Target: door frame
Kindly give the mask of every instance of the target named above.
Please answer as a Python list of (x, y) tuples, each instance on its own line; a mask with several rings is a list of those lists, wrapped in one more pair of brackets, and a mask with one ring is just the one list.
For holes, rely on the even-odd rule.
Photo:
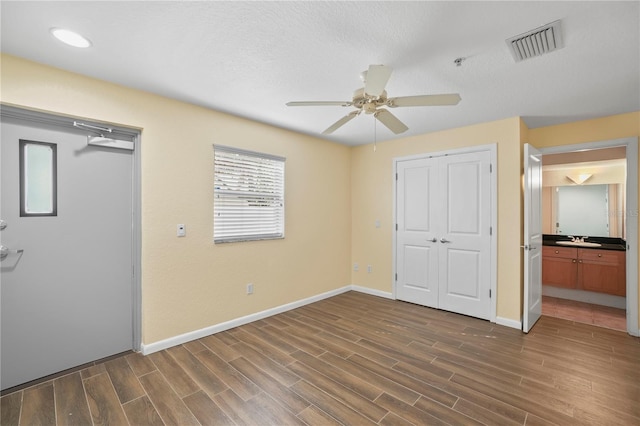
[(638, 198), (638, 137), (633, 137), (625, 138), (551, 147), (539, 148), (543, 156), (547, 154), (566, 153), (577, 151), (626, 146), (626, 165), (627, 169), (626, 186), (626, 211), (632, 213), (626, 215), (627, 237), (626, 266), (627, 264), (626, 289), (627, 331), (632, 336), (640, 336), (640, 328), (638, 324)]
[(491, 212), (490, 217), (491, 228), (490, 269), (490, 288), (491, 292), (490, 305), (490, 316), (489, 321), (495, 324), (497, 316), (497, 247), (498, 235), (497, 212), (498, 208), (497, 179), (497, 144), (492, 144), (473, 146), (456, 149), (442, 151), (418, 153), (413, 155), (393, 158), (392, 191), (392, 204), (393, 208), (392, 217), (392, 229), (394, 229), (392, 237), (392, 274), (391, 278), (392, 286), (392, 299), (397, 300), (396, 290), (397, 284), (397, 232), (395, 232), (397, 225), (397, 190), (396, 185), (398, 169), (398, 163), (402, 161), (439, 157), (460, 154), (489, 151), (490, 155), (491, 170), (490, 177)]
[[(91, 126), (106, 127), (112, 129), (115, 137), (124, 137), (132, 141), (134, 145), (132, 167), (132, 238), (131, 242), (133, 267), (131, 284), (132, 306), (132, 349), (137, 352), (141, 351), (142, 335), (142, 321), (141, 264), (141, 243), (142, 239), (141, 230), (141, 132), (140, 128), (80, 117), (69, 116), (58, 113), (40, 110), (30, 109), (26, 107), (10, 104), (0, 103), (0, 116), (21, 120), (30, 123), (35, 123), (64, 130), (73, 130), (77, 132), (79, 128), (73, 124), (78, 121)], [(91, 131), (87, 131), (87, 135), (92, 135)]]

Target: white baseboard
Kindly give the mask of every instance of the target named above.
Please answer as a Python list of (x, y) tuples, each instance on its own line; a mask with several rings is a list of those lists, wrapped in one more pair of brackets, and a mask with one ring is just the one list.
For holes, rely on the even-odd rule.
[(504, 326), (521, 330), (522, 329), (522, 325), (521, 321), (518, 321), (506, 318), (500, 317), (496, 317), (496, 324)]
[(215, 325), (179, 335), (153, 343), (141, 345), (141, 354), (146, 355), (156, 352), (191, 341), (243, 325), (271, 316), (281, 313), (343, 293), (352, 290), (352, 285), (347, 286), (304, 299), (269, 309)]
[[(355, 291), (388, 299), (393, 299), (392, 293), (360, 286), (356, 285), (348, 285), (343, 287), (314, 296), (235, 319), (176, 336), (153, 343), (141, 345), (141, 354), (146, 355), (220, 332), (253, 322), (261, 319), (281, 313), (312, 303), (325, 299), (350, 291)], [(521, 322), (505, 318), (497, 317), (496, 324), (497, 324), (517, 329), (521, 329)]]
[(350, 290), (356, 291), (358, 292), (376, 296), (389, 299), (393, 299), (393, 297), (392, 293), (379, 290), (371, 289), (369, 288), (356, 285), (351, 285)]

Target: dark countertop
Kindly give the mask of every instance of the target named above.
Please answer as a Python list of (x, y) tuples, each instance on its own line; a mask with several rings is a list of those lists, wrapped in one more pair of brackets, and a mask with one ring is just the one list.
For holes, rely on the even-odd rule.
[(585, 240), (587, 242), (598, 243), (602, 245), (599, 247), (585, 247), (561, 245), (556, 243), (558, 241), (570, 241), (570, 238), (564, 235), (555, 235), (543, 234), (543, 246), (573, 247), (588, 249), (613, 250), (618, 251), (626, 251), (626, 241), (620, 238), (598, 237), (590, 237)]

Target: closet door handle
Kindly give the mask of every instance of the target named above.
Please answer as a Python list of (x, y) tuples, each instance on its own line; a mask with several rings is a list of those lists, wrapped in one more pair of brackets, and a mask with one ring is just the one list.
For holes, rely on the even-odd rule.
[(6, 258), (9, 254), (21, 254), (25, 251), (22, 249), (10, 249), (4, 246), (0, 246), (0, 260), (2, 260)]
[(437, 241), (437, 240), (434, 236), (432, 239), (428, 239), (426, 240), (434, 243), (438, 242)]
[(441, 238), (440, 241), (442, 243), (451, 243), (451, 241), (444, 239), (446, 238)]

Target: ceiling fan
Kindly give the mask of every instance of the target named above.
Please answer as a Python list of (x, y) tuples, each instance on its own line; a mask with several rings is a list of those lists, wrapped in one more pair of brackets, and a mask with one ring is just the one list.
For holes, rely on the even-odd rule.
[(362, 71), (361, 76), (365, 86), (356, 90), (351, 101), (298, 101), (288, 102), (286, 106), (330, 106), (355, 107), (356, 109), (340, 119), (321, 133), (326, 134), (332, 133), (364, 111), (367, 114), (373, 114), (376, 119), (396, 134), (404, 133), (409, 128), (403, 123), (386, 108), (426, 106), (456, 105), (461, 99), (459, 94), (420, 95), (388, 98), (385, 88), (393, 69), (384, 65), (370, 65), (367, 71)]

